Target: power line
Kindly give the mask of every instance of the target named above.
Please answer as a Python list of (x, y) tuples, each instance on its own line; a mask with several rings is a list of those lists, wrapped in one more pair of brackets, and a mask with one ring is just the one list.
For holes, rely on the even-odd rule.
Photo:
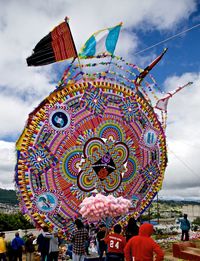
[(146, 48), (140, 51), (135, 53), (136, 54), (134, 55), (139, 54), (154, 47), (166, 42), (172, 39), (177, 37), (178, 36), (187, 32), (195, 28), (200, 26), (200, 22), (199, 24), (192, 26), (192, 27), (185, 30), (174, 35), (170, 37), (155, 44), (153, 44), (153, 45)]
[[(183, 141), (180, 142), (190, 147), (192, 147), (199, 150), (200, 149), (200, 145), (196, 144), (198, 145), (195, 145), (191, 143)], [(173, 138), (169, 136), (168, 135), (168, 139), (176, 141), (174, 140), (177, 140)]]
[(200, 175), (197, 174), (189, 165), (184, 162), (186, 161), (184, 161), (179, 157), (170, 149), (168, 150), (182, 163), (183, 163), (184, 166), (193, 174), (197, 177), (198, 177), (199, 179)]

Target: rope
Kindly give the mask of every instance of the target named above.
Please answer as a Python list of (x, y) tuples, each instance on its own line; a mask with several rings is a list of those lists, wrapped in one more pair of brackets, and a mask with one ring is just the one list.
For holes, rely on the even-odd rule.
[[(192, 147), (198, 150), (200, 149), (200, 145), (196, 144), (195, 145), (190, 142), (181, 141), (181, 143), (182, 143), (190, 147)], [(176, 139), (173, 138), (168, 135), (168, 138), (171, 140), (175, 141)]]
[(193, 174), (197, 177), (198, 177), (199, 179), (200, 175), (197, 174), (189, 165), (184, 162), (186, 161), (184, 161), (179, 157), (170, 149), (168, 150), (182, 163), (183, 163), (184, 166)]
[(154, 47), (166, 42), (172, 39), (177, 37), (178, 36), (187, 32), (195, 28), (200, 26), (200, 23), (196, 25), (183, 31), (176, 34), (170, 37), (155, 44), (153, 44), (153, 45), (146, 48), (140, 51), (135, 53), (136, 54), (134, 55), (139, 54)]

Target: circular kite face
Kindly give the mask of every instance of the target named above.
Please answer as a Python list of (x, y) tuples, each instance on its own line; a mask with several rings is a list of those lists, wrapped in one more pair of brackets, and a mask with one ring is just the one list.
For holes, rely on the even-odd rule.
[[(22, 210), (37, 226), (49, 225), (51, 229), (55, 227), (64, 232), (69, 231), (75, 218), (79, 216), (79, 206), (84, 198), (100, 193), (104, 195), (111, 194), (115, 197), (123, 197), (131, 200), (132, 204), (129, 214), (137, 218), (145, 210), (161, 187), (166, 165), (166, 148), (164, 132), (152, 107), (140, 91), (133, 91), (130, 87), (105, 79), (99, 81), (85, 80), (69, 84), (64, 87), (56, 90), (47, 97), (30, 115), (27, 125), (17, 143), (18, 158), (15, 178)], [(113, 222), (118, 222), (124, 218), (118, 217)]]
[(55, 130), (62, 131), (60, 130), (65, 130), (66, 128), (70, 126), (70, 116), (67, 112), (62, 109), (58, 109), (54, 111), (53, 111), (49, 117), (49, 123), (51, 127)]
[(38, 209), (42, 212), (49, 212), (53, 211), (56, 207), (58, 203), (56, 202), (58, 201), (56, 197), (55, 198), (54, 194), (47, 192), (48, 193), (43, 193), (39, 195), (36, 199), (36, 205)]

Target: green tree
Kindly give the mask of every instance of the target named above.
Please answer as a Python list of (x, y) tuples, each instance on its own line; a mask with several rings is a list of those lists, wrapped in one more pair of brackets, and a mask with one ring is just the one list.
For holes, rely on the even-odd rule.
[(194, 219), (192, 223), (195, 225), (199, 225), (200, 227), (200, 217), (198, 217)]
[(0, 230), (3, 231), (7, 231), (21, 229), (26, 229), (33, 228), (33, 226), (30, 222), (25, 219), (23, 215), (19, 212), (20, 213), (10, 214), (0, 213)]

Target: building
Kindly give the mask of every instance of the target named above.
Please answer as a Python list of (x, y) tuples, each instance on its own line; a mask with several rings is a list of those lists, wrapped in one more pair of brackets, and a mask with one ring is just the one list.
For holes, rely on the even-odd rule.
[(183, 205), (182, 209), (182, 213), (185, 214), (189, 215), (188, 216), (188, 218), (191, 222), (192, 221), (198, 217), (200, 217), (200, 205)]
[(0, 203), (0, 213), (11, 214), (17, 213), (19, 212), (19, 208), (18, 205), (13, 205), (2, 203)]

